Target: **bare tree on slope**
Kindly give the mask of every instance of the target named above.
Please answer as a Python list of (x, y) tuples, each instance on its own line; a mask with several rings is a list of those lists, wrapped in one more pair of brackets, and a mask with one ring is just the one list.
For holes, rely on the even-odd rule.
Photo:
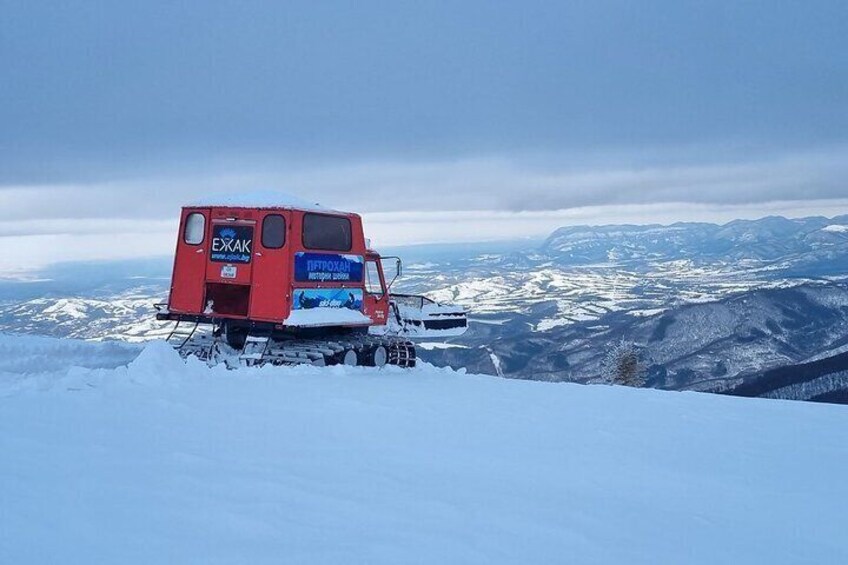
[(642, 360), (640, 348), (632, 342), (621, 340), (610, 348), (605, 357), (602, 370), (603, 381), (607, 383), (635, 387), (641, 387), (645, 385), (646, 367)]

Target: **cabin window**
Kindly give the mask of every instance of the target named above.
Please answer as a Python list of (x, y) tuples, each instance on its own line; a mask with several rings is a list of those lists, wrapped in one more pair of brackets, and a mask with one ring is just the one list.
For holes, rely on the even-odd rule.
[(366, 278), (365, 282), (366, 286), (366, 290), (369, 294), (381, 296), (383, 293), (383, 289), (380, 278), (378, 266), (376, 261), (369, 261), (366, 262)]
[(285, 218), (278, 214), (272, 214), (266, 216), (263, 222), (262, 231), (262, 245), (267, 249), (278, 249), (284, 246), (285, 242), (285, 235), (286, 225)]
[(310, 213), (306, 213), (303, 218), (303, 226), (302, 237), (304, 247), (311, 249), (337, 251), (349, 251), (352, 247), (351, 223), (349, 218), (344, 217)]
[(186, 218), (184, 230), (184, 240), (186, 244), (193, 245), (197, 245), (203, 242), (205, 233), (205, 216), (201, 213), (191, 213)]

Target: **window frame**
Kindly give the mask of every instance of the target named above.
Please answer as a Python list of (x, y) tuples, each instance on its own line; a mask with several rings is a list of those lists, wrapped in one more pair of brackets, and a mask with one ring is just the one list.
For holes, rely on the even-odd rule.
[[(353, 248), (353, 227), (351, 218), (347, 216), (312, 212), (305, 212), (301, 219), (301, 243), (305, 249), (320, 251), (343, 252), (350, 252)], [(310, 216), (332, 218), (346, 221), (348, 226), (348, 234), (349, 244), (347, 248), (314, 247), (306, 244), (306, 233), (307, 217)]]
[[(198, 246), (203, 244), (205, 240), (207, 223), (206, 215), (201, 212), (190, 212), (185, 217), (183, 228), (182, 239), (184, 244), (192, 246)], [(192, 220), (196, 215), (200, 217), (202, 221), (200, 233), (200, 240), (196, 242), (189, 241), (188, 234), (189, 227)]]
[[(263, 248), (271, 250), (276, 250), (285, 247), (287, 240), (287, 236), (286, 232), (288, 227), (286, 219), (284, 215), (277, 213), (270, 213), (265, 215), (262, 222), (260, 238), (260, 242)], [(266, 244), (266, 222), (273, 217), (278, 218), (282, 220), (282, 241), (280, 245), (270, 246)]]
[[(365, 259), (365, 269), (364, 284), (366, 293), (377, 298), (378, 300), (387, 294), (387, 289), (384, 287), (382, 273), (382, 266), (378, 260), (374, 259)], [(369, 288), (369, 283), (371, 283), (371, 274), (369, 268), (369, 264), (373, 264), (375, 268), (375, 274), (377, 278), (376, 282), (380, 292), (372, 292)]]

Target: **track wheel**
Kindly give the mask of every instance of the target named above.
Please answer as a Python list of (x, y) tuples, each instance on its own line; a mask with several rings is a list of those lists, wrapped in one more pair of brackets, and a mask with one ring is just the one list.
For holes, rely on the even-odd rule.
[(356, 351), (352, 349), (348, 349), (341, 353), (340, 359), (340, 363), (344, 365), (353, 366), (358, 365), (358, 357)]
[(368, 351), (366, 362), (367, 366), (380, 367), (385, 366), (388, 360), (388, 353), (387, 348), (383, 345), (378, 345)]

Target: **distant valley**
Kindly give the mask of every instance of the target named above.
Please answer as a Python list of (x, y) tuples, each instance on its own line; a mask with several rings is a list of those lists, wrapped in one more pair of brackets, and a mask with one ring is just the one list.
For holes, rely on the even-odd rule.
[[(848, 348), (848, 216), (825, 218), (740, 220), (726, 224), (684, 223), (667, 226), (582, 226), (561, 228), (541, 243), (518, 242), (392, 249), (406, 260), (404, 276), (396, 284), (396, 291), (425, 293), (435, 300), (460, 303), (471, 311), (471, 330), (460, 338), (426, 341), (420, 346), (422, 358), (430, 362), (513, 378), (597, 382), (606, 349), (622, 339), (635, 343), (644, 353), (649, 387), (747, 394), (775, 392), (767, 386), (750, 387), (753, 382), (771, 378), (769, 371), (840, 357)], [(169, 261), (165, 260), (105, 269), (103, 265), (64, 266), (39, 281), (0, 284), (0, 330), (89, 339), (145, 340), (165, 336), (168, 328), (152, 320), (152, 304), (167, 297)], [(805, 370), (819, 380), (804, 394), (795, 386), (793, 397), (837, 399), (839, 387), (848, 389), (835, 361), (826, 374)]]

